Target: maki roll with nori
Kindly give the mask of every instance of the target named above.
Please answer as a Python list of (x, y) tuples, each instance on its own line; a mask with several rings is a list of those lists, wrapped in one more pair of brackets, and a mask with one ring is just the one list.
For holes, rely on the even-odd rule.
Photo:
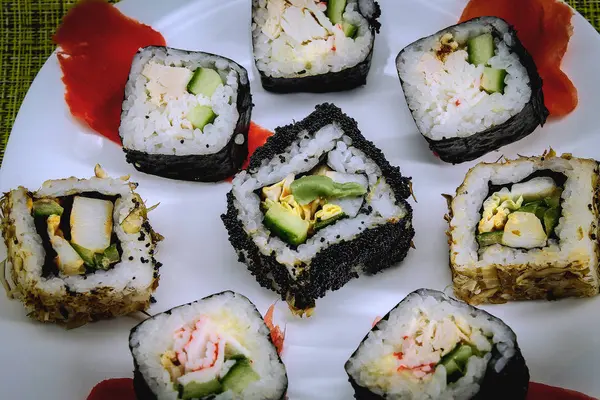
[(158, 285), (158, 264), (154, 258), (155, 245), (162, 238), (152, 230), (147, 217), (148, 210), (139, 195), (133, 191), (138, 185), (122, 179), (110, 179), (98, 165), (95, 170), (96, 176), (89, 179), (72, 178), (46, 181), (38, 191), (32, 193), (23, 187), (10, 191), (0, 201), (2, 216), (2, 232), (8, 251), (6, 263), (12, 284), (5, 277), (5, 269), (0, 275), (10, 297), (15, 297), (22, 301), (29, 312), (28, 316), (43, 322), (56, 322), (72, 328), (95, 320), (123, 315), (149, 308), (152, 293)]
[(208, 182), (223, 180), (235, 174), (244, 162), (248, 152), (247, 138), (251, 115), (252, 103), (247, 71), (232, 60), (213, 54), (180, 50), (166, 47), (150, 46), (142, 49), (135, 55), (125, 90), (119, 132), (127, 160), (139, 171), (172, 179)]
[(544, 105), (542, 82), (532, 58), (520, 42), (514, 29), (503, 20), (495, 17), (481, 17), (447, 28), (407, 46), (399, 54), (396, 60), (397, 69), (407, 103), (418, 129), (427, 141), (431, 150), (445, 162), (458, 163), (473, 160), (489, 152), (521, 139), (533, 132), (537, 126), (545, 123), (548, 113)]
[(291, 309), (301, 314), (308, 312), (315, 306), (315, 300), (325, 295), (328, 290), (337, 290), (350, 280), (364, 273), (373, 274), (389, 267), (405, 258), (414, 234), (412, 223), (412, 209), (406, 200), (410, 195), (410, 178), (403, 177), (398, 167), (391, 166), (380, 150), (362, 136), (356, 122), (331, 103), (316, 106), (316, 111), (300, 122), (276, 129), (276, 133), (252, 156), (248, 169), (234, 177), (232, 190), (227, 197), (227, 212), (222, 218), (229, 233), (229, 239), (239, 256), (239, 260), (245, 263), (261, 285), (276, 291), (287, 301)]
[(270, 331), (254, 305), (245, 297), (237, 293), (225, 291), (153, 316), (131, 330), (129, 344), (134, 361), (134, 387), (138, 400), (238, 399), (279, 400), (284, 398), (287, 388), (287, 377), (286, 370), (270, 338)]
[(365, 84), (370, 67), (374, 47), (375, 33), (379, 31), (380, 24), (376, 21), (380, 14), (379, 5), (373, 0), (331, 0), (327, 1), (309, 0), (252, 0), (252, 33), (254, 57), (264, 89), (273, 92), (285, 93), (296, 92), (328, 92), (348, 90)]
[(377, 323), (345, 364), (345, 368), (355, 392), (355, 399), (456, 400), (525, 399), (528, 390), (529, 372), (518, 345), (516, 335), (504, 322), (484, 311), (450, 298), (441, 292), (428, 289), (420, 289), (410, 294)]
[(558, 158), (552, 150), (540, 157), (522, 157), (515, 160), (493, 163), (480, 163), (470, 170), (453, 198), (449, 198), (449, 221), (450, 265), (453, 273), (454, 291), (458, 297), (470, 303), (502, 303), (510, 300), (551, 299), (572, 296), (595, 296), (599, 289), (598, 262), (598, 193), (599, 189), (598, 164), (595, 160), (575, 158), (568, 154)]

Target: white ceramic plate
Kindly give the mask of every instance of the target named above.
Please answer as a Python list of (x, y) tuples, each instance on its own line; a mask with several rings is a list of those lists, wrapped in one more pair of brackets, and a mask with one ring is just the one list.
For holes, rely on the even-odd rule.
[[(444, 223), (445, 202), (440, 193), (452, 193), (475, 162), (452, 166), (435, 159), (415, 127), (404, 100), (394, 65), (396, 54), (409, 43), (456, 22), (467, 0), (381, 0), (383, 28), (378, 36), (367, 86), (350, 92), (318, 95), (308, 94), (273, 95), (263, 91), (252, 62), (249, 27), (250, 9), (249, 0), (199, 0), (195, 1), (125, 0), (117, 6), (126, 14), (152, 26), (163, 34), (169, 46), (217, 53), (240, 62), (250, 73), (254, 101), (253, 120), (269, 129), (304, 118), (319, 102), (333, 102), (357, 120), (364, 135), (382, 149), (390, 162), (400, 166), (404, 174), (413, 177), (418, 204), (413, 203), (416, 247), (400, 265), (374, 277), (363, 277), (318, 301), (316, 311), (310, 319), (293, 318), (282, 301), (277, 304), (276, 319), (288, 327), (283, 358), (289, 375), (289, 399), (351, 399), (353, 393), (342, 366), (370, 328), (374, 317), (383, 315), (413, 289), (425, 287), (443, 290), (451, 283)], [(247, 295), (263, 313), (278, 297), (273, 293), (260, 287), (242, 264), (238, 263), (219, 216), (225, 209), (225, 194), (231, 186), (227, 183), (209, 184), (178, 182), (139, 173), (125, 161), (123, 150), (75, 121), (67, 109), (59, 65), (54, 54), (49, 58), (32, 85), (18, 114), (0, 173), (0, 190), (5, 191), (20, 185), (36, 190), (44, 180), (70, 176), (91, 177), (94, 164), (99, 163), (113, 176), (132, 174), (132, 180), (140, 183), (139, 191), (149, 204), (162, 203), (151, 215), (151, 224), (167, 238), (159, 246), (158, 258), (164, 265), (152, 314), (229, 288)], [(128, 332), (139, 321), (130, 317), (96, 323), (71, 331), (27, 319), (21, 303), (0, 297), (0, 330), (3, 342), (0, 354), (0, 397), (7, 399), (84, 399), (95, 384), (109, 377), (131, 377), (133, 366), (128, 347)], [(533, 380), (574, 389), (600, 397), (599, 367), (600, 351), (600, 296), (592, 299), (570, 299), (553, 302), (535, 301), (483, 307), (509, 324), (516, 332)], [(597, 131), (600, 85), (600, 36), (579, 14), (572, 19), (575, 28), (563, 66), (579, 90), (579, 107), (561, 121), (553, 121), (526, 138), (482, 158), (489, 162), (502, 155), (541, 154), (548, 146), (583, 157), (599, 158), (600, 138)]]

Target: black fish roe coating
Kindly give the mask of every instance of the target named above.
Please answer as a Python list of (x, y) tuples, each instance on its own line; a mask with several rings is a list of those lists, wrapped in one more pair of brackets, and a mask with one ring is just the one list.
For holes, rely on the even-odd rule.
[[(238, 77), (238, 84), (237, 109), (239, 113), (239, 117), (231, 137), (227, 144), (216, 153), (199, 155), (185, 155), (181, 156), (160, 154), (152, 154), (142, 151), (126, 148), (122, 148), (126, 155), (126, 161), (142, 172), (167, 178), (179, 180), (205, 182), (217, 182), (232, 176), (240, 169), (248, 154), (248, 134), (251, 117), (252, 105), (250, 86), (246, 71), (242, 66), (227, 58), (209, 53), (202, 53), (211, 56), (218, 57), (236, 66), (236, 71), (246, 80), (244, 84)], [(240, 133), (244, 138), (243, 144), (236, 144), (235, 139)], [(141, 52), (145, 49), (158, 48), (162, 46), (149, 46), (137, 51)], [(198, 53), (189, 51), (174, 49), (186, 53)]]
[[(264, 323), (263, 317), (254, 304), (246, 297), (238, 293), (230, 291), (225, 291), (208, 296), (196, 301), (178, 306), (153, 316), (140, 323), (131, 329), (129, 337), (129, 348), (133, 357), (134, 365), (134, 390), (138, 400), (158, 400), (158, 397), (154, 394), (144, 378), (143, 374), (140, 371), (138, 360), (133, 355), (132, 337), (141, 325), (163, 314), (170, 315), (174, 310), (198, 302), (209, 299), (216, 296), (220, 296), (225, 294), (232, 293), (248, 301), (252, 306), (254, 315), (248, 315), (248, 318), (259, 318)], [(286, 381), (285, 386), (282, 391), (282, 395), (279, 400), (283, 400), (287, 391), (287, 371), (285, 377)], [(270, 333), (265, 336), (274, 348)], [(285, 367), (278, 353), (276, 362), (277, 361)], [(202, 397), (202, 400), (209, 400), (215, 396)]]
[[(489, 152), (496, 150), (503, 146), (520, 140), (532, 133), (539, 125), (543, 126), (549, 114), (544, 104), (544, 98), (542, 90), (542, 80), (538, 73), (534, 60), (521, 43), (514, 28), (510, 26), (508, 33), (511, 38), (512, 44), (509, 48), (511, 52), (517, 55), (522, 65), (526, 68), (532, 93), (528, 102), (520, 112), (501, 124), (466, 137), (444, 138), (440, 140), (431, 139), (422, 134), (427, 141), (431, 150), (442, 160), (449, 163), (455, 164), (474, 160)], [(494, 17), (480, 17), (444, 29), (431, 36), (436, 36), (459, 25), (470, 24), (488, 25), (490, 19), (504, 20)], [(398, 54), (397, 62), (405, 51), (424, 39), (420, 39), (406, 47)], [(502, 37), (502, 33), (492, 26), (492, 36), (497, 37)], [(399, 74), (400, 81), (405, 94), (404, 82)]]
[(325, 103), (316, 107), (316, 111), (300, 122), (275, 129), (275, 134), (268, 139), (265, 145), (257, 149), (250, 160), (248, 173), (255, 173), (263, 161), (272, 159), (283, 153), (293, 142), (301, 139), (300, 133), (306, 130), (313, 133), (335, 121), (353, 142), (352, 146), (361, 150), (369, 158), (378, 165), (396, 197), (396, 201), (405, 207), (407, 215), (397, 223), (390, 223), (371, 229), (367, 229), (356, 235), (354, 239), (334, 244), (318, 252), (311, 261), (309, 269), (299, 265), (297, 279), (291, 277), (286, 266), (278, 263), (273, 255), (265, 257), (244, 230), (234, 204), (234, 198), (232, 190), (227, 195), (227, 213), (221, 216), (229, 235), (229, 239), (238, 254), (240, 261), (246, 263), (249, 270), (261, 286), (271, 289), (279, 293), (283, 299), (289, 302), (299, 309), (305, 309), (314, 307), (316, 299), (322, 297), (330, 290), (337, 290), (353, 278), (358, 277), (356, 266), (360, 264), (362, 273), (374, 274), (383, 270), (404, 259), (407, 253), (414, 235), (412, 224), (412, 209), (406, 200), (410, 195), (410, 178), (402, 176), (398, 167), (391, 166), (380, 150), (362, 136), (355, 120), (344, 114), (339, 108), (332, 104)]
[[(481, 400), (503, 400), (507, 399), (521, 400), (526, 398), (530, 378), (529, 371), (518, 344), (515, 332), (500, 319), (490, 314), (485, 311), (449, 297), (440, 291), (429, 289), (418, 289), (406, 297), (384, 316), (381, 320), (388, 320), (391, 313), (398, 308), (403, 307), (405, 302), (415, 294), (425, 297), (433, 297), (438, 303), (447, 302), (456, 307), (467, 311), (475, 317), (499, 323), (504, 328), (504, 332), (514, 347), (514, 353), (500, 372), (496, 372), (496, 366), (501, 356), (495, 345), (492, 350), (492, 356), (487, 365), (485, 375), (480, 390), (472, 399)], [(355, 392), (354, 398), (358, 400), (382, 400), (387, 398), (372, 392), (369, 388), (359, 385), (349, 373), (348, 376), (349, 380)], [(367, 334), (346, 363), (345, 368), (348, 372), (349, 363), (356, 355), (359, 349), (367, 338)], [(371, 331), (379, 331), (379, 324), (375, 324)]]
[(350, 90), (366, 84), (368, 74), (370, 69), (375, 41), (375, 33), (379, 33), (381, 24), (377, 19), (381, 16), (381, 9), (378, 3), (373, 0), (366, 0), (365, 3), (371, 3), (372, 9), (372, 13), (368, 13), (360, 7), (361, 2), (359, 2), (358, 12), (368, 21), (370, 30), (373, 36), (371, 43), (371, 50), (364, 60), (354, 66), (345, 68), (338, 72), (330, 72), (322, 74), (302, 77), (284, 78), (286, 77), (273, 77), (267, 76), (264, 72), (259, 70), (262, 85), (265, 90), (276, 93), (283, 93), (302, 92), (317, 93), (334, 92)]

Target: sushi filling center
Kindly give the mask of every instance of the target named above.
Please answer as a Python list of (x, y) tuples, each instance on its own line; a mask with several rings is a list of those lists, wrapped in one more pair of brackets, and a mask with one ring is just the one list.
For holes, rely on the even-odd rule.
[(239, 117), (237, 106), (239, 75), (234, 66), (227, 60), (203, 53), (185, 52), (174, 49), (148, 48), (141, 50), (133, 62), (129, 80), (127, 84), (120, 133), (125, 148), (146, 152), (152, 154), (177, 155), (191, 155), (212, 154), (222, 149), (230, 140)]
[(493, 192), (483, 203), (481, 218), (478, 224), (476, 239), (481, 249), (497, 244), (510, 247), (527, 249), (545, 247), (550, 239), (556, 239), (555, 229), (558, 224), (561, 213), (561, 197), (564, 190), (550, 176), (540, 176), (521, 183), (514, 184), (511, 188), (505, 187)]
[(321, 165), (312, 170), (309, 174), (300, 177), (290, 174), (283, 180), (273, 185), (264, 187), (260, 191), (262, 201), (261, 206), (265, 214), (264, 223), (273, 233), (290, 245), (299, 245), (303, 243), (316, 232), (344, 218), (355, 218), (363, 204), (368, 185), (368, 181), (366, 175), (341, 173), (334, 171), (326, 165)]
[(37, 231), (42, 240), (46, 255), (43, 271), (43, 277), (63, 275), (84, 275), (100, 270), (108, 270), (121, 260), (122, 252), (121, 245), (113, 228), (113, 211), (115, 202), (118, 196), (107, 196), (94, 192), (88, 192), (75, 195), (52, 198), (31, 199), (30, 207)]
[(271, 76), (285, 76), (296, 75), (301, 76), (323, 74), (332, 69), (336, 72), (346, 67), (352, 67), (364, 59), (370, 50), (372, 35), (367, 21), (358, 11), (358, 2), (354, 0), (329, 0), (328, 2), (313, 0), (254, 0), (253, 30), (255, 53), (258, 69)]
[(218, 394), (230, 390), (240, 393), (251, 383), (261, 378), (253, 368), (249, 350), (226, 329), (209, 317), (203, 316), (194, 323), (183, 326), (174, 333), (172, 348), (161, 355), (161, 364), (168, 372), (175, 388), (179, 393), (181, 399), (201, 398), (205, 396)]
[(470, 357), (481, 357), (486, 353), (491, 351), (491, 345), (480, 329), (473, 329), (460, 317), (449, 316), (436, 320), (430, 320), (422, 310), (420, 317), (413, 321), (412, 325), (395, 348), (393, 353), (389, 355), (389, 362), (397, 373), (408, 379), (418, 380), (429, 379), (435, 372), (439, 365), (445, 367), (448, 384), (454, 382), (464, 375)]
[(510, 52), (510, 36), (495, 32), (486, 32), (481, 29), (456, 27), (454, 31), (441, 34), (437, 37), (429, 40), (419, 48), (408, 48), (398, 60), (398, 69), (401, 75), (409, 107), (412, 111), (420, 131), (426, 136), (436, 140), (454, 137), (464, 137), (504, 123), (511, 117), (520, 112), (529, 100), (531, 93), (527, 72), (516, 54)]

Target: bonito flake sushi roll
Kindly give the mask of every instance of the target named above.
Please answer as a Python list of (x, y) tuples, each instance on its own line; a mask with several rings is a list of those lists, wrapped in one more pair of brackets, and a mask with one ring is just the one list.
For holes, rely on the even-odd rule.
[(208, 182), (222, 180), (235, 174), (244, 162), (248, 152), (247, 138), (251, 115), (252, 103), (247, 71), (243, 67), (231, 60), (214, 54), (180, 50), (166, 47), (150, 46), (142, 49), (134, 57), (128, 81), (126, 85), (119, 131), (127, 161), (140, 171), (151, 174), (173, 179)]
[(427, 141), (431, 150), (445, 162), (458, 163), (473, 160), (489, 152), (521, 139), (533, 132), (537, 126), (545, 123), (548, 113), (544, 105), (542, 82), (532, 58), (520, 42), (514, 29), (503, 20), (495, 17), (481, 17), (447, 28), (407, 46), (399, 54), (396, 60), (397, 69), (407, 103), (418, 129)]
[(308, 312), (315, 306), (315, 300), (325, 295), (328, 290), (336, 290), (361, 273), (376, 273), (400, 261), (406, 256), (414, 235), (412, 224), (412, 210), (406, 199), (411, 195), (410, 179), (402, 176), (398, 167), (391, 167), (380, 150), (362, 136), (356, 122), (331, 103), (316, 106), (316, 111), (300, 122), (276, 129), (276, 134), (253, 154), (248, 169), (239, 173), (233, 180), (233, 187), (227, 198), (227, 212), (222, 218), (229, 233), (229, 239), (238, 254), (240, 261), (245, 262), (260, 284), (277, 292), (287, 301), (291, 309), (301, 314)]
[(380, 15), (379, 5), (373, 0), (330, 0), (326, 1), (310, 0), (252, 0), (252, 34), (254, 54), (257, 69), (260, 73), (262, 85), (268, 91), (284, 93), (295, 92), (328, 92), (348, 90), (365, 84), (371, 63), (376, 32), (379, 32), (380, 23), (376, 20)]
[(132, 329), (129, 339), (130, 348), (134, 361), (134, 387), (138, 400), (174, 400), (181, 399), (218, 400), (233, 399), (278, 400), (284, 398), (288, 386), (286, 370), (270, 337), (270, 331), (256, 307), (245, 297), (237, 293), (226, 291), (202, 299), (195, 302), (177, 307), (148, 319)]
[(155, 245), (161, 238), (150, 226), (147, 216), (148, 210), (139, 195), (133, 191), (138, 185), (122, 179), (110, 179), (98, 165), (95, 177), (88, 179), (72, 178), (46, 181), (38, 191), (32, 193), (22, 186), (4, 195), (0, 202), (2, 213), (2, 232), (8, 251), (7, 265), (13, 288), (2, 270), (2, 279), (10, 297), (15, 297), (23, 302), (31, 317), (43, 322), (55, 322), (73, 327), (100, 319), (113, 317), (148, 309), (153, 291), (158, 287), (158, 269), (160, 265), (154, 258)]
[(599, 287), (598, 274), (598, 164), (595, 160), (575, 158), (568, 154), (558, 158), (552, 150), (540, 157), (523, 157), (513, 160), (495, 163), (480, 163), (470, 170), (453, 198), (449, 200), (449, 223), (450, 265), (452, 269), (455, 295), (470, 303), (502, 303), (510, 300), (549, 299), (572, 296), (592, 296), (598, 294)]
[(450, 298), (441, 292), (428, 289), (419, 289), (406, 297), (375, 325), (346, 363), (345, 368), (355, 392), (355, 399), (437, 400), (502, 399), (520, 400), (526, 398), (529, 380), (529, 372), (517, 342), (516, 335), (504, 322), (484, 311)]

